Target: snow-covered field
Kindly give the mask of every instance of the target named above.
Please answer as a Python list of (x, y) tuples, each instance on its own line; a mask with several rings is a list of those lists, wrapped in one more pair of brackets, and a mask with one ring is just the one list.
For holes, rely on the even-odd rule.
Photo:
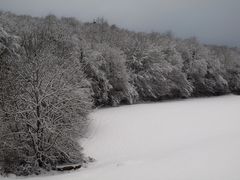
[(29, 178), (29, 179), (56, 180), (127, 180), (240, 180), (240, 96), (223, 96), (225, 97), (194, 99), (190, 100), (165, 102), (153, 104), (134, 105), (115, 108), (110, 108), (99, 110), (91, 114), (92, 122), (89, 137), (82, 142), (86, 154), (94, 157), (97, 161), (88, 167), (70, 173), (66, 173), (59, 175)]

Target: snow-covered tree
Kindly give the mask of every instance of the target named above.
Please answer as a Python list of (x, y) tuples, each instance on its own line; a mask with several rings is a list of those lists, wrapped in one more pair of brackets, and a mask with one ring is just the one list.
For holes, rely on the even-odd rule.
[(85, 72), (91, 80), (92, 87), (93, 91), (93, 95), (96, 105), (112, 105), (116, 106), (122, 102), (127, 103), (132, 103), (134, 98), (135, 94), (133, 87), (129, 84), (128, 79), (128, 74), (126, 68), (125, 61), (125, 57), (120, 50), (114, 49), (105, 44), (99, 44), (95, 46), (94, 50), (90, 50), (86, 55), (84, 62), (85, 68)]
[(178, 49), (182, 56), (184, 63), (183, 71), (185, 72), (189, 80), (193, 84), (194, 88), (193, 96), (219, 95), (223, 94), (228, 92), (228, 82), (224, 78), (224, 69), (221, 65), (220, 59), (210, 49), (205, 46), (201, 45), (194, 39), (189, 39), (179, 43)]
[(140, 96), (144, 100), (150, 99), (153, 100), (157, 100), (166, 98), (170, 98), (189, 97), (192, 91), (192, 87), (186, 78), (185, 74), (182, 71), (182, 59), (180, 55), (176, 50), (173, 43), (160, 46), (151, 46), (147, 49), (145, 49), (143, 57), (138, 61), (140, 66), (141, 72), (134, 74), (135, 80), (135, 86), (138, 86), (137, 90)]
[(89, 96), (89, 86), (84, 74), (76, 52), (74, 46), (71, 42), (71, 38), (66, 34), (61, 35), (62, 31), (56, 31), (55, 26), (52, 30), (48, 20), (45, 26), (22, 37), (22, 51), (20, 56), (13, 58), (17, 65), (15, 69), (14, 76), (13, 93), (5, 98), (3, 113), (1, 117), (0, 134), (1, 143), (0, 148), (3, 153), (1, 158), (3, 161), (3, 170), (8, 173), (9, 172), (19, 175), (25, 175), (33, 173), (38, 173), (40, 169), (50, 170), (54, 168), (57, 164), (72, 163), (81, 163), (82, 159), (81, 148), (77, 141), (79, 137), (84, 135), (87, 125), (87, 115), (91, 107), (91, 100)]

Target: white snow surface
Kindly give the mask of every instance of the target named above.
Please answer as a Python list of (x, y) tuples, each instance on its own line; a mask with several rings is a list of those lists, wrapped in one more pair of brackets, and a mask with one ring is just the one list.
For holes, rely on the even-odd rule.
[(97, 110), (89, 116), (92, 120), (88, 137), (81, 142), (84, 148), (86, 154), (97, 160), (86, 168), (53, 176), (33, 177), (27, 179), (62, 180), (168, 180), (240, 180), (240, 96), (232, 96), (234, 95), (214, 98), (205, 98), (145, 104), (125, 106), (114, 108), (109, 108)]

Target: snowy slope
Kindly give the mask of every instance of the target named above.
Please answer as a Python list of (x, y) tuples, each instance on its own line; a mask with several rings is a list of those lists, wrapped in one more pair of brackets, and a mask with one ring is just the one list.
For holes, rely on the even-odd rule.
[(30, 178), (28, 179), (55, 180), (55, 179), (62, 180), (68, 179), (75, 180), (240, 180), (240, 96), (223, 96), (225, 97), (196, 99), (192, 100), (165, 102), (154, 104), (133, 105), (99, 110), (91, 114), (92, 122), (88, 138), (82, 143), (85, 149), (85, 153), (97, 159), (96, 163), (91, 164), (88, 168), (73, 172), (60, 175)]

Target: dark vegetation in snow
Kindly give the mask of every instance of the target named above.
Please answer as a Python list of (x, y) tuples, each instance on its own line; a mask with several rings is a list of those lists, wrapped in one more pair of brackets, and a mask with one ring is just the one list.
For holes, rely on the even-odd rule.
[(0, 12), (0, 157), (1, 172), (5, 174), (11, 173), (22, 175), (38, 174), (43, 171), (56, 169), (57, 166), (67, 164), (82, 164), (85, 159), (77, 140), (83, 136), (87, 129), (88, 121), (87, 116), (91, 109), (100, 106), (116, 106), (122, 104), (130, 104), (147, 101), (157, 101), (169, 99), (222, 95), (229, 93), (240, 94), (240, 52), (239, 48), (233, 48), (205, 45), (199, 44), (195, 38), (181, 40), (168, 33), (163, 34), (157, 33), (138, 33), (122, 29), (114, 25), (109, 25), (104, 19), (99, 18), (92, 23), (83, 23), (73, 18), (58, 18), (52, 15), (42, 18), (33, 17), (24, 15), (20, 16), (7, 12)]

